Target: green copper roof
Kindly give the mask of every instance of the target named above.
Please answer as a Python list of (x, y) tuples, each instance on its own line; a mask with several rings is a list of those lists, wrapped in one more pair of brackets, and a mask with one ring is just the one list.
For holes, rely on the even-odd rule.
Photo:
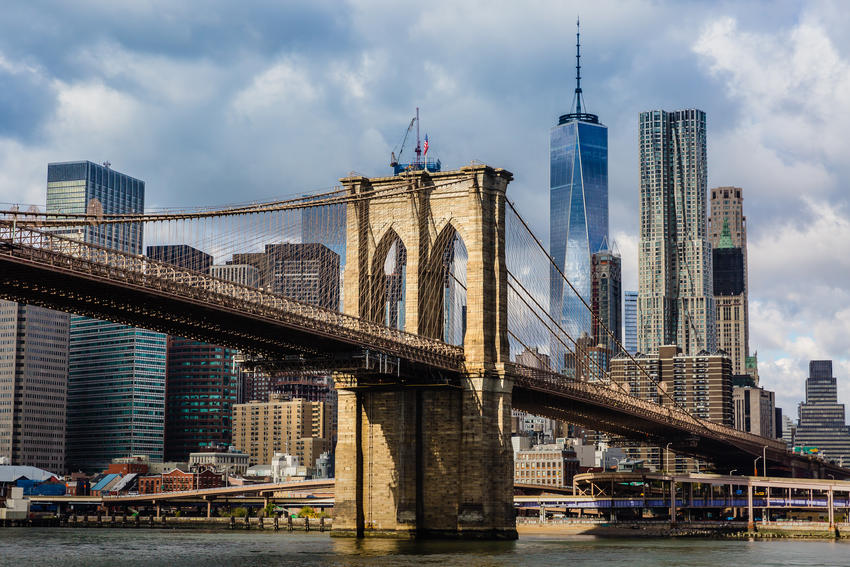
[(716, 249), (722, 249), (733, 248), (735, 247), (732, 241), (728, 222), (728, 218), (724, 218), (723, 228)]

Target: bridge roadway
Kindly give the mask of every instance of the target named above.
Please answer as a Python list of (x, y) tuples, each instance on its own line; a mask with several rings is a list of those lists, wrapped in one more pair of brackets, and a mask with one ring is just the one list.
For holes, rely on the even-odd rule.
[[(287, 356), (314, 369), (354, 368), (374, 378), (372, 387), (396, 387), (403, 385), (455, 386), (464, 372), (464, 349), (243, 285), (178, 268), (173, 265), (0, 221), (0, 294), (2, 298), (146, 328), (280, 358)], [(698, 419), (675, 407), (663, 406), (635, 398), (602, 384), (577, 381), (558, 374), (510, 364), (505, 372), (513, 382), (513, 407), (538, 415), (564, 420), (649, 443), (669, 444), (674, 452), (712, 460), (720, 468), (747, 470), (753, 458), (766, 453), (769, 469), (793, 476), (850, 477), (848, 470), (787, 452), (785, 444)]]

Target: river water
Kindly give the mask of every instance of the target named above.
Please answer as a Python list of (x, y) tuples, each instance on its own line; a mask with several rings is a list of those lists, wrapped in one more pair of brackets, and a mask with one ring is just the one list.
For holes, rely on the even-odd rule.
[(357, 540), (333, 538), (321, 533), (224, 532), (130, 529), (0, 528), (0, 566), (98, 566), (165, 565), (171, 567), (223, 565), (237, 567), (268, 565), (293, 566), (377, 566), (381, 567), (470, 566), (564, 566), (656, 566), (721, 567), (744, 566), (850, 566), (850, 543), (819, 541), (737, 541), (694, 539), (614, 539), (589, 536), (528, 536), (514, 542), (419, 542), (388, 540)]

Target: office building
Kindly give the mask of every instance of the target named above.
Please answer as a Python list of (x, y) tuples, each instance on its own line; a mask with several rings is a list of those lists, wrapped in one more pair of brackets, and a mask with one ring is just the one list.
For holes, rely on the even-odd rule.
[(209, 274), (213, 259), (212, 256), (191, 246), (183, 244), (177, 245), (163, 245), (147, 246), (146, 250), (146, 254), (149, 258), (176, 266), (180, 268), (204, 274)]
[(221, 450), (189, 453), (188, 467), (193, 471), (197, 471), (203, 468), (208, 468), (228, 476), (243, 476), (246, 472), (249, 465), (249, 456), (239, 451), (232, 447), (224, 451)]
[(715, 299), (717, 348), (727, 352), (733, 360), (733, 374), (749, 374), (747, 360), (749, 356), (748, 297), (746, 220), (742, 207), (743, 202), (742, 189), (737, 187), (718, 187), (711, 190), (711, 216), (709, 220), (710, 241), (713, 249), (713, 282)]
[[(211, 447), (230, 443), (232, 439), (232, 407), (238, 401), (239, 379), (235, 366), (236, 350), (221, 346), (175, 336), (167, 336), (167, 352), (164, 457), (166, 461), (184, 461), (190, 453), (204, 451)], [(148, 257), (171, 264), (179, 268), (206, 274), (210, 272), (214, 260), (211, 255), (188, 245), (159, 245), (146, 247)]]
[(809, 376), (806, 382), (806, 401), (799, 405), (799, 418), (794, 439), (795, 445), (817, 448), (819, 453), (826, 459), (837, 463), (842, 466), (850, 465), (850, 429), (846, 426), (844, 405), (837, 402), (837, 380), (832, 374), (832, 360), (812, 360), (809, 366)]
[(237, 401), (239, 382), (234, 360), (238, 352), (234, 349), (169, 335), (167, 342), (168, 360), (166, 378), (166, 404), (165, 459), (169, 461), (185, 461), (190, 453), (204, 451), (210, 446), (232, 443), (232, 410)]
[(10, 464), (35, 467), (60, 473), (65, 470), (66, 405), (68, 374), (68, 338), (70, 318), (68, 314), (38, 307), (0, 300), (0, 458), (6, 457)]
[(733, 426), (732, 382), (731, 361), (727, 355), (714, 353), (701, 352), (693, 356), (684, 354), (676, 345), (666, 345), (659, 348), (657, 356), (643, 355), (637, 357), (636, 362), (623, 355), (616, 357), (612, 362), (611, 380), (615, 382), (624, 384), (631, 395), (665, 405), (676, 405), (698, 417), (729, 426)]
[(624, 291), (623, 316), (623, 347), (628, 353), (633, 355), (637, 353), (638, 345), (637, 335), (638, 319), (637, 313), (638, 291)]
[(758, 387), (747, 387), (734, 386), (733, 395), (735, 428), (743, 431), (770, 438), (777, 438), (776, 423), (775, 393)]
[(291, 400), (280, 394), (270, 394), (269, 402), (251, 402), (234, 405), (233, 430), (233, 444), (239, 450), (248, 454), (250, 465), (265, 464), (271, 463), (275, 453), (284, 453), (297, 456), (301, 463), (314, 463), (321, 453), (331, 450), (330, 425), (330, 416), (326, 405), (322, 402), (311, 402), (300, 399)]
[(745, 366), (745, 374), (751, 377), (755, 385), (759, 385), (758, 359), (757, 351), (754, 355), (746, 357)]
[(690, 109), (671, 112), (658, 110), (640, 113), (639, 124), (640, 213), (638, 325), (638, 352), (656, 354), (660, 346), (678, 344), (685, 355), (694, 355), (703, 350), (714, 352), (716, 325), (714, 303), (711, 248), (707, 232), (707, 189), (706, 116), (702, 110)]
[[(67, 407), (67, 461), (69, 469), (102, 470), (116, 457), (145, 454), (157, 461), (163, 458), (166, 353), (165, 335), (114, 323), (72, 315), (70, 321), (68, 402)], [(100, 165), (87, 161), (48, 164), (47, 210), (54, 213), (140, 214), (144, 212), (145, 182), (111, 169), (108, 164)], [(140, 222), (92, 226), (66, 231), (66, 236), (128, 253), (141, 254), (143, 231)]]
[(235, 253), (227, 265), (252, 265), (258, 270), (260, 288), (289, 298), (334, 310), (339, 310), (340, 290), (340, 256), (328, 247), (318, 243), (282, 243), (266, 245), (263, 253)]
[[(675, 405), (696, 416), (722, 425), (734, 426), (731, 361), (728, 355), (703, 351), (693, 355), (685, 355), (677, 345), (664, 345), (658, 349), (658, 355), (639, 354), (634, 361), (622, 353), (614, 358), (610, 375), (612, 381), (623, 386), (629, 394), (664, 406)], [(674, 466), (680, 471), (695, 469), (695, 463), (692, 459), (677, 458), (659, 448), (632, 444), (624, 447), (632, 459), (642, 459), (658, 470)]]
[[(572, 112), (560, 116), (558, 124), (550, 130), (550, 253), (557, 268), (552, 268), (550, 278), (550, 309), (552, 317), (571, 337), (579, 337), (583, 333), (592, 334), (591, 316), (581, 301), (564, 281), (561, 272), (571, 282), (583, 299), (589, 303), (591, 294), (591, 254), (608, 248), (608, 128), (600, 123), (597, 115), (586, 113), (580, 81), (580, 50), (577, 33), (577, 77)], [(557, 371), (563, 370), (565, 348), (555, 341), (552, 345), (553, 362)]]
[[(621, 331), (622, 325), (622, 305), (621, 260), (620, 255), (604, 249), (591, 255), (591, 308), (596, 317), (592, 321), (592, 336), (596, 346), (606, 348), (609, 353), (617, 353), (622, 339)], [(605, 360), (604, 370), (608, 370), (608, 364)]]
[(227, 265), (212, 265), (210, 268), (210, 275), (216, 278), (231, 281), (243, 285), (256, 288), (259, 287), (259, 271), (255, 266), (247, 264), (231, 264)]
[(563, 443), (552, 443), (548, 444), (537, 445), (527, 450), (520, 450), (515, 453), (514, 464), (515, 468), (514, 483), (519, 484), (543, 485), (547, 486), (566, 487), (571, 486), (574, 475), (578, 472), (579, 460), (574, 449), (570, 446)]
[(794, 420), (787, 416), (783, 416), (782, 420), (781, 437), (789, 447), (795, 446), (797, 425)]

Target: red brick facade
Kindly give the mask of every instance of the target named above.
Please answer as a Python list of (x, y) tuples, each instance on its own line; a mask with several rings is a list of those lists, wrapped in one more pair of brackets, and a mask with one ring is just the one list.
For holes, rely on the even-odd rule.
[(154, 476), (147, 476), (139, 478), (139, 494), (151, 494), (163, 492), (174, 492), (210, 488), (215, 488), (224, 486), (223, 476), (211, 470), (203, 470), (197, 473), (185, 472), (177, 469)]

